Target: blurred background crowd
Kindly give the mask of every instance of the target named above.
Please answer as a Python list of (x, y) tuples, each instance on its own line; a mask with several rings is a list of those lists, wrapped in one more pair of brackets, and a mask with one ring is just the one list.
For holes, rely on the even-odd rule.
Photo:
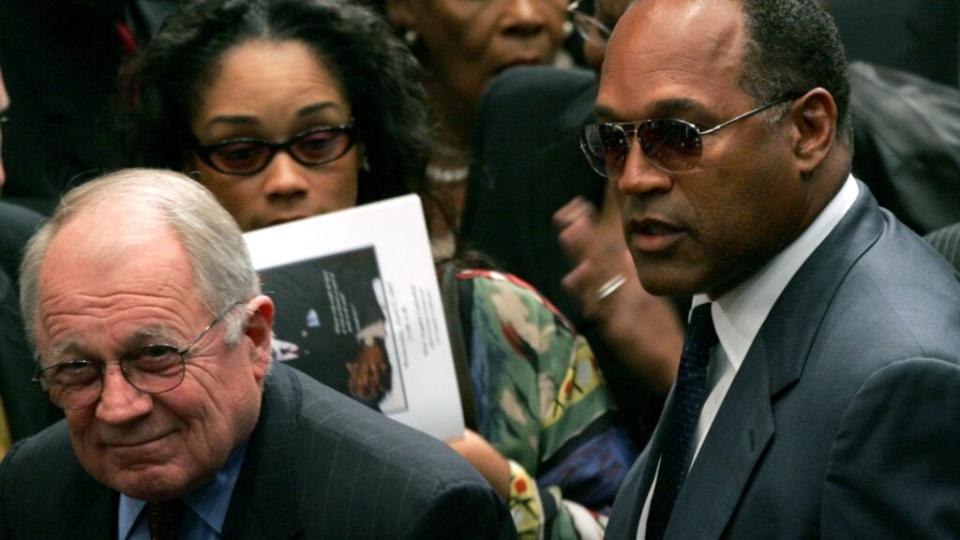
[[(33, 366), (17, 303), (18, 266), (25, 242), (67, 190), (111, 170), (132, 166), (164, 167), (188, 173), (212, 191), (245, 231), (411, 192), (421, 195), (439, 273), (462, 305), (460, 327), (471, 365), (503, 357), (511, 361), (474, 370), (468, 416), (472, 436), (457, 449), (511, 502), (528, 497), (510, 479), (527, 478), (553, 500), (515, 522), (521, 532), (550, 526), (556, 536), (582, 535), (610, 504), (624, 474), (650, 435), (677, 369), (689, 298), (656, 298), (642, 289), (625, 246), (610, 187), (590, 169), (579, 150), (580, 129), (591, 117), (605, 43), (629, 0), (370, 0), (328, 9), (337, 20), (300, 35), (278, 15), (264, 28), (240, 0), (201, 2), (177, 16), (177, 0), (1, 0), (0, 5), (0, 116), (3, 120), (0, 214), (0, 400), (0, 452), (61, 416), (29, 382)], [(960, 265), (960, 140), (960, 4), (953, 0), (831, 0), (829, 4), (848, 52), (855, 151), (852, 170), (895, 215)], [(538, 407), (547, 379), (559, 394), (567, 372), (578, 366), (594, 366), (595, 396), (571, 404), (571, 413), (549, 431)], [(543, 344), (517, 330), (531, 326), (556, 332)], [(522, 415), (503, 408), (504, 393), (529, 406)], [(523, 315), (501, 308), (504, 295), (524, 306)], [(257, 40), (267, 32), (290, 39), (279, 42)], [(291, 7), (287, 18), (314, 16)]]

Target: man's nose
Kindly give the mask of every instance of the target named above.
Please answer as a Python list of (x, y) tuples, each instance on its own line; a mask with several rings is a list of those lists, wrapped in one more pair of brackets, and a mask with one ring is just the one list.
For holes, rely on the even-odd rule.
[(139, 390), (130, 384), (122, 373), (119, 365), (114, 363), (106, 365), (102, 377), (102, 387), (100, 397), (96, 407), (96, 415), (98, 419), (111, 424), (123, 424), (148, 414), (152, 408), (153, 400), (152, 396)]
[(643, 151), (635, 133), (629, 133), (628, 138), (628, 148), (626, 157), (624, 161), (622, 173), (617, 181), (617, 187), (623, 194), (633, 196), (640, 196), (652, 193), (669, 191), (672, 186), (672, 177), (667, 173), (654, 166), (650, 159)]

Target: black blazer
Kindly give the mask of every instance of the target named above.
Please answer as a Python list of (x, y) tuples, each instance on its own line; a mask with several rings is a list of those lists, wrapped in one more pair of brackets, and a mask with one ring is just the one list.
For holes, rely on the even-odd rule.
[[(396, 538), (400, 539), (511, 538), (516, 534), (504, 503), (479, 474), (443, 443), (397, 423), (358, 404), (285, 365), (275, 363), (266, 381), (260, 418), (255, 428), (224, 524), (223, 537), (232, 539), (293, 538)], [(17, 445), (0, 465), (0, 538), (116, 538), (118, 494), (93, 480), (78, 463), (71, 448), (64, 421)]]
[(40, 386), (31, 382), (35, 365), (30, 348), (27, 343), (24, 325), (20, 313), (18, 296), (11, 279), (0, 269), (0, 396), (13, 441), (35, 434), (62, 417), (62, 412), (51, 404)]
[[(960, 338), (960, 286), (957, 275), (934, 250), (885, 210), (881, 210), (863, 184), (855, 205), (794, 276), (769, 313), (734, 380), (682, 488), (665, 534), (665, 539), (756, 538), (955, 538), (960, 528)], [(606, 534), (610, 540), (635, 539), (642, 502), (647, 495), (663, 444), (662, 424), (659, 428), (620, 489)]]
[(597, 89), (594, 74), (589, 71), (536, 67), (510, 69), (495, 79), (485, 94), (480, 110), (467, 195), (460, 230), (461, 240), (465, 247), (483, 252), (506, 269), (532, 284), (576, 324), (581, 322), (581, 308), (575, 299), (564, 292), (560, 284), (562, 279), (573, 268), (559, 245), (552, 219), (554, 213), (576, 196), (585, 197), (599, 207), (603, 200), (605, 180), (590, 169), (579, 148), (580, 129), (591, 119)]

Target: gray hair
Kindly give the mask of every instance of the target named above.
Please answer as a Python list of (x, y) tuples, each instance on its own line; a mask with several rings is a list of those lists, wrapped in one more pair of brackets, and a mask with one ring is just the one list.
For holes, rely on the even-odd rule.
[[(169, 226), (177, 236), (186, 251), (202, 304), (214, 314), (221, 314), (236, 302), (249, 300), (260, 293), (260, 284), (238, 225), (209, 191), (196, 181), (174, 171), (151, 169), (129, 169), (111, 173), (86, 183), (68, 192), (59, 204), (50, 220), (32, 237), (27, 246), (20, 272), (21, 280), (20, 302), (28, 337), (35, 346), (34, 324), (38, 314), (39, 272), (51, 241), (64, 226), (79, 216), (107, 208), (120, 210), (135, 215), (157, 215), (157, 224)], [(227, 343), (234, 344), (239, 339), (246, 316), (241, 310), (234, 310), (224, 318)], [(157, 232), (147, 227), (142, 234), (147, 235)]]

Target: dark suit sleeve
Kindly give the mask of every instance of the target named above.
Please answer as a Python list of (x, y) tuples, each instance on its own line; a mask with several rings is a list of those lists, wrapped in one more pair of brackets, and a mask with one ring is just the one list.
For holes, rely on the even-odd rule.
[(954, 362), (925, 358), (903, 360), (890, 365), (868, 378), (846, 411), (830, 452), (821, 509), (823, 538), (954, 538), (960, 530), (960, 386), (960, 367)]
[(516, 532), (511, 518), (502, 500), (491, 490), (472, 482), (468, 483), (440, 485), (435, 492), (432, 503), (427, 511), (414, 515), (410, 515), (410, 527), (401, 538), (418, 539), (435, 539), (439, 540), (454, 538), (465, 540), (476, 539), (493, 539), (504, 540), (516, 538)]

